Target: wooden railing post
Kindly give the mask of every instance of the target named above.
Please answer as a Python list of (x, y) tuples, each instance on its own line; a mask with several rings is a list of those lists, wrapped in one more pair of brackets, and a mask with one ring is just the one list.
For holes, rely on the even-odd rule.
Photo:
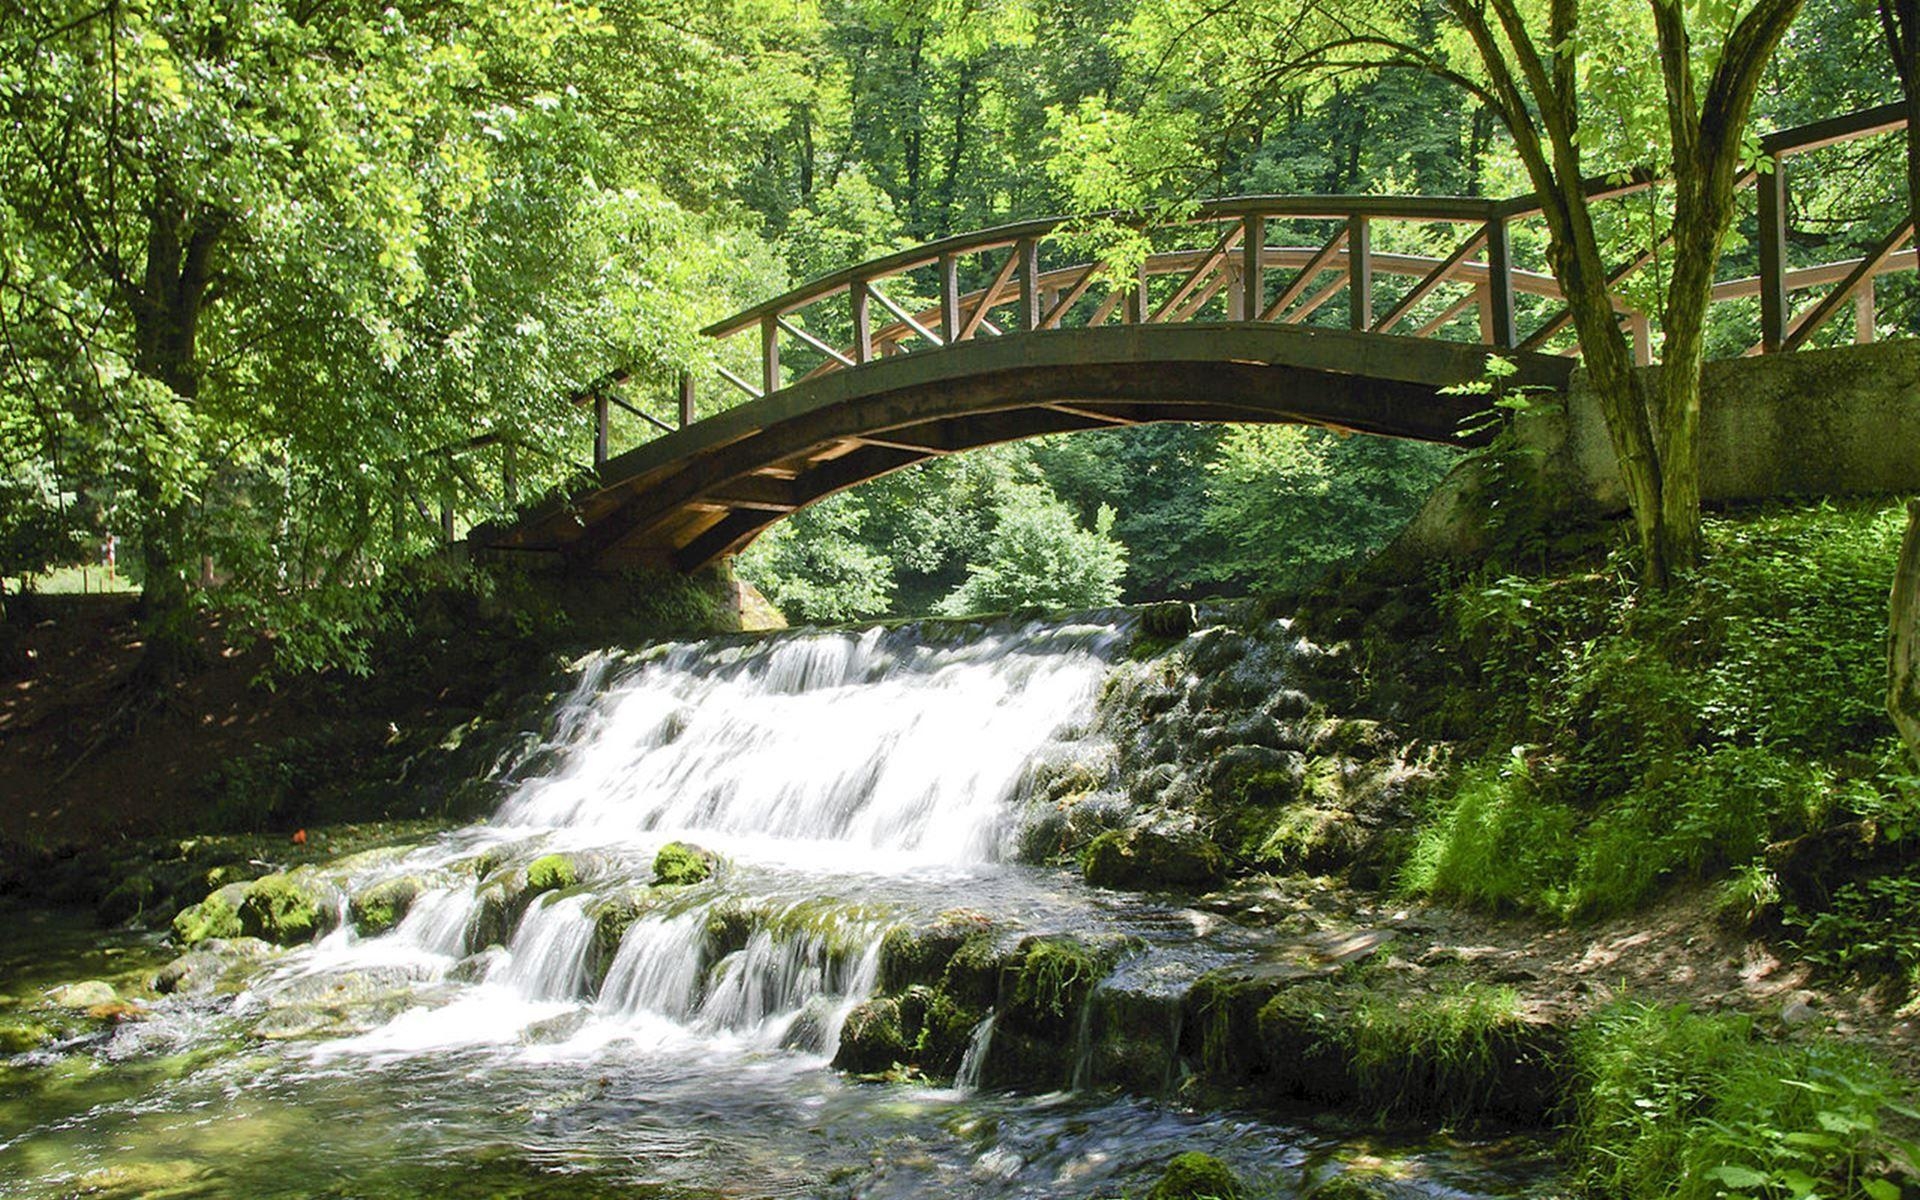
[(871, 294), (864, 279), (855, 279), (848, 285), (852, 312), (854, 358), (856, 363), (864, 364), (872, 358), (872, 342), (870, 318), (870, 304)]
[(679, 427), (684, 428), (693, 423), (695, 407), (695, 385), (692, 371), (683, 371), (679, 377), (678, 398), (678, 411)]
[(1265, 304), (1264, 266), (1265, 220), (1264, 215), (1254, 214), (1246, 217), (1241, 246), (1242, 256), (1237, 311), (1234, 319), (1245, 321), (1257, 321)]
[(1372, 263), (1370, 251), (1370, 222), (1365, 215), (1353, 215), (1348, 218), (1348, 235), (1346, 245), (1349, 270), (1348, 284), (1350, 311), (1350, 327), (1357, 332), (1369, 331), (1373, 323), (1372, 304)]
[(1511, 349), (1518, 344), (1515, 314), (1510, 232), (1505, 216), (1495, 216), (1487, 222), (1485, 229), (1486, 257), (1488, 270), (1485, 339), (1499, 349)]
[(1122, 308), (1122, 323), (1133, 324), (1142, 324), (1146, 322), (1148, 298), (1148, 276), (1144, 261), (1135, 270), (1131, 289), (1127, 295)]
[(1855, 294), (1855, 343), (1861, 345), (1871, 344), (1875, 340), (1876, 306), (1876, 281), (1869, 277)]
[(940, 279), (939, 290), (940, 328), (946, 344), (950, 346), (958, 342), (961, 325), (957, 263), (957, 257), (949, 253), (940, 255), (939, 266)]
[(594, 464), (596, 468), (603, 466), (609, 457), (609, 441), (610, 409), (609, 398), (603, 391), (594, 395)]
[(770, 395), (781, 388), (781, 375), (777, 317), (770, 316), (762, 319), (762, 361), (763, 395)]
[(1777, 353), (1783, 349), (1788, 337), (1789, 301), (1786, 276), (1787, 197), (1786, 158), (1781, 155), (1775, 157), (1772, 170), (1756, 177), (1761, 315), (1761, 353)]
[(1018, 267), (1019, 329), (1023, 332), (1034, 332), (1040, 325), (1042, 297), (1040, 293), (1037, 238), (1022, 238), (1017, 242)]

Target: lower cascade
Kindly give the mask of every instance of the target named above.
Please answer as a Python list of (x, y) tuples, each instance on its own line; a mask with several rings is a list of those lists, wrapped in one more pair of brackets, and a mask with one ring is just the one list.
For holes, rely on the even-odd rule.
[[(1070, 868), (1024, 861), (1059, 808), (1046, 786), (1066, 762), (1096, 782), (1086, 808), (1122, 804), (1095, 705), (1134, 631), (1124, 613), (1070, 624), (990, 627), (967, 638), (907, 629), (805, 633), (590, 656), (551, 715), (546, 736), (507, 765), (518, 781), (493, 818), (406, 848), (366, 853), (288, 877), (314, 903), (315, 937), (282, 953), (233, 937), (212, 938), (173, 967), (172, 993), (97, 1052), (150, 1065), (138, 1094), (74, 1100), (54, 1118), (0, 1123), (0, 1192), (10, 1195), (616, 1195), (852, 1195), (1137, 1195), (1169, 1153), (1195, 1147), (1230, 1158), (1275, 1195), (1306, 1195), (1343, 1151), (1342, 1136), (1247, 1114), (1191, 1112), (1171, 1100), (1184, 1077), (1182, 994), (1200, 973), (1258, 955), (1246, 931), (1181, 903), (1091, 888)], [(1514, 1195), (1544, 1170), (1538, 1155), (1502, 1165), (1415, 1147), (1390, 1196)]]

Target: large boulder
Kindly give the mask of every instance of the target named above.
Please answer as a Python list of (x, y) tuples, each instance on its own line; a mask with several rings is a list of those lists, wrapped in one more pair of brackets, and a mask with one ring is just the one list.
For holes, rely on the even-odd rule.
[(1082, 854), (1081, 865), (1086, 881), (1096, 886), (1131, 890), (1208, 889), (1222, 882), (1227, 872), (1227, 859), (1220, 847), (1196, 831), (1138, 827), (1104, 833), (1094, 839)]
[(198, 903), (181, 910), (172, 921), (173, 940), (180, 946), (191, 948), (211, 939), (230, 939), (242, 936), (243, 930), (238, 910), (245, 898), (248, 885), (243, 882), (224, 886)]
[(900, 1000), (890, 997), (878, 997), (864, 1002), (852, 1010), (843, 1025), (840, 1042), (833, 1064), (838, 1069), (860, 1074), (878, 1073), (911, 1059), (911, 1050), (902, 1025)]
[(1179, 1155), (1170, 1161), (1162, 1176), (1146, 1194), (1146, 1200), (1238, 1200), (1242, 1193), (1238, 1180), (1231, 1170), (1217, 1158), (1201, 1152), (1190, 1151)]
[(276, 874), (263, 877), (248, 885), (238, 911), (241, 933), (280, 945), (295, 945), (309, 941), (329, 927), (333, 915), (319, 889), (306, 879), (287, 874)]
[(422, 883), (417, 877), (404, 876), (380, 881), (355, 894), (349, 904), (349, 917), (356, 931), (364, 936), (375, 936), (389, 931), (402, 921), (422, 890)]

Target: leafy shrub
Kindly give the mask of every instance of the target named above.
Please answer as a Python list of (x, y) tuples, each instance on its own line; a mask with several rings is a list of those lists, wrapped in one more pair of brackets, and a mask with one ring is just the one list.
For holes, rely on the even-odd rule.
[(1663, 595), (1637, 589), (1624, 543), (1597, 565), (1538, 576), (1485, 572), (1444, 585), (1438, 601), (1445, 629), (1438, 659), (1453, 677), (1437, 716), (1444, 730), (1484, 749), (1431, 799), (1401, 877), (1410, 890), (1568, 918), (1631, 910), (1677, 879), (1710, 879), (1756, 858), (1766, 845), (1857, 815), (1883, 819), (1893, 841), (1912, 830), (1883, 711), (1885, 596), (1904, 515), (1896, 505), (1862, 504), (1843, 508), (1781, 506), (1707, 521), (1708, 561), (1689, 583)]
[(1576, 1114), (1570, 1136), (1575, 1169), (1592, 1194), (1625, 1199), (1702, 1200), (1791, 1196), (1803, 1200), (1896, 1200), (1901, 1189), (1883, 1176), (1888, 1155), (1900, 1147), (1885, 1129), (1888, 1116), (1908, 1113), (1892, 1074), (1856, 1049), (1831, 1042), (1781, 1046), (1756, 1040), (1746, 1017), (1699, 1015), (1685, 1009), (1622, 1003), (1598, 1014), (1576, 1030), (1569, 1049), (1575, 1074)]

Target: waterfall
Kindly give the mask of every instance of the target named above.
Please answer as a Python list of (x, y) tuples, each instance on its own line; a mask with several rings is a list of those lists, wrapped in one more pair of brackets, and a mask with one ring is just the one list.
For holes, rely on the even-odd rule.
[(973, 1091), (978, 1089), (990, 1047), (996, 1014), (991, 1012), (974, 1027), (956, 1074), (955, 1088), (962, 1091)]
[[(965, 643), (935, 644), (909, 629), (816, 633), (668, 648), (633, 659), (613, 652), (590, 657), (552, 717), (547, 745), (525, 759), (548, 767), (518, 783), (493, 820), (342, 882), (359, 889), (413, 874), (420, 891), (393, 930), (313, 953), (287, 977), (403, 966), (418, 984), (405, 1011), (378, 1028), (328, 1044), (323, 1053), (404, 1056), (462, 1048), (551, 1052), (623, 1041), (832, 1056), (849, 1013), (875, 989), (883, 934), (904, 916), (968, 904), (1011, 854), (1030, 765), (1051, 743), (1085, 725), (1120, 629), (1110, 624), (976, 631)], [(692, 886), (654, 887), (652, 858), (667, 841), (689, 841), (719, 857), (715, 878)], [(557, 853), (579, 868), (563, 878), (544, 871), (536, 894), (528, 868)], [(963, 1073), (975, 1081), (991, 1035), (990, 1021), (977, 1031)]]

